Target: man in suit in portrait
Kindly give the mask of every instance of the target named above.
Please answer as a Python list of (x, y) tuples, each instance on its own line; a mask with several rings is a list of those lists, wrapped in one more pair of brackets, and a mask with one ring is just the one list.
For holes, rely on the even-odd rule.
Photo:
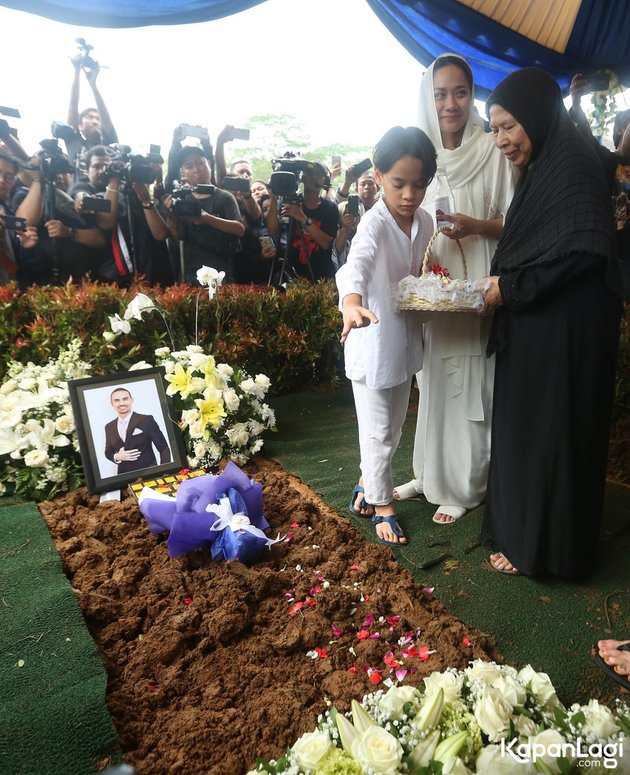
[(153, 447), (157, 449), (160, 455), (160, 463), (168, 463), (172, 459), (168, 443), (153, 416), (140, 414), (133, 411), (133, 398), (128, 388), (118, 387), (113, 390), (110, 397), (110, 402), (118, 417), (105, 425), (105, 457), (118, 465), (118, 474), (147, 468), (158, 465)]

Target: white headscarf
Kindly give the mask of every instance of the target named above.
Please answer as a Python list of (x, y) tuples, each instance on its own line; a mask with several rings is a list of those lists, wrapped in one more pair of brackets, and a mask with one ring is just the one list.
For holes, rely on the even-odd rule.
[[(427, 70), (422, 79), (419, 98), (418, 125), (429, 137), (437, 150), (438, 166), (444, 169), (453, 194), (455, 211), (479, 219), (494, 219), (506, 213), (513, 194), (515, 179), (512, 167), (495, 145), (492, 136), (475, 123), (473, 105), (474, 92), (471, 88), (470, 113), (465, 126), (460, 146), (455, 149), (446, 149), (443, 144), (435, 102), (433, 78), (434, 67), (440, 56)], [(437, 331), (438, 325), (443, 334), (440, 338), (441, 357), (450, 359), (451, 372), (450, 378), (460, 391), (468, 419), (480, 419), (485, 415), (480, 391), (482, 362), (485, 357), (485, 340), (487, 333), (482, 333), (481, 320), (471, 316), (449, 315), (432, 326)], [(470, 236), (461, 241), (467, 259), (468, 279), (475, 280), (488, 275), (497, 241), (479, 236)], [(463, 270), (459, 250), (455, 242), (441, 235), (435, 242), (434, 259), (447, 267), (453, 277), (462, 277)], [(432, 214), (435, 188), (435, 179), (428, 188), (423, 204)], [(464, 59), (454, 54), (444, 54), (462, 61), (464, 71), (470, 70)], [(478, 356), (475, 360), (461, 356)]]

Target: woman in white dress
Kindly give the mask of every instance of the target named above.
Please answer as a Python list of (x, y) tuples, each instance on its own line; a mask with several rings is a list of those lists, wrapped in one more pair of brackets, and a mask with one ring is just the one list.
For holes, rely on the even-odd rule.
[[(489, 319), (467, 314), (449, 314), (435, 315), (424, 327), (424, 366), (418, 377), (420, 392), (413, 460), (414, 479), (395, 488), (394, 497), (403, 500), (422, 494), (437, 507), (432, 521), (441, 524), (452, 523), (484, 501), (489, 461), (494, 359), (485, 355), (490, 325)], [(487, 276), (515, 184), (513, 168), (495, 146), (491, 135), (485, 133), (474, 110), (472, 70), (464, 59), (454, 54), (446, 54), (437, 58), (427, 70), (421, 84), (418, 124), (433, 142), (438, 153), (438, 168), (445, 172), (453, 197), (454, 214), (442, 217), (453, 225), (447, 236), (438, 236), (433, 247), (434, 260), (448, 269), (452, 277), (462, 277), (463, 271), (459, 249), (453, 238), (460, 238), (466, 256), (468, 276), (473, 281)], [(427, 190), (423, 206), (433, 212), (437, 179)]]

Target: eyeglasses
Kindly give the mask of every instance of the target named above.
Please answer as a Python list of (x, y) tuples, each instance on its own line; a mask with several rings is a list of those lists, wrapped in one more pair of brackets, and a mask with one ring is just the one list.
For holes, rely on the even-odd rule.
[(11, 173), (3, 172), (0, 171), (0, 178), (4, 179), (6, 182), (10, 183), (14, 182), (16, 178), (15, 174)]

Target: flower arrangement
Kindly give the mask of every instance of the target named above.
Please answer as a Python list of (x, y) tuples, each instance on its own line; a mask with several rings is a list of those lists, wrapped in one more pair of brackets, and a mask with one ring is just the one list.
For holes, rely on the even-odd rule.
[[(163, 367), (168, 385), (166, 392), (173, 400), (179, 425), (183, 432), (189, 466), (209, 469), (226, 457), (241, 465), (262, 448), (263, 442), (260, 437), (265, 430), (275, 430), (275, 415), (264, 399), (271, 385), (269, 378), (263, 374), (257, 374), (253, 379), (245, 370), (223, 363), (219, 363), (197, 343), (188, 345), (183, 349), (177, 351), (165, 312), (144, 294), (140, 293), (128, 305), (123, 316), (110, 316), (111, 331), (105, 332), (105, 338), (111, 342), (119, 333), (129, 333), (134, 320), (143, 321), (143, 314), (157, 311), (162, 317), (172, 345), (155, 349), (155, 363), (137, 362), (129, 370), (143, 369), (154, 365)], [(204, 266), (196, 275), (202, 286), (207, 286), (210, 299), (214, 296), (225, 274)], [(198, 309), (199, 293), (196, 302)]]
[(487, 775), (525, 775), (539, 773), (566, 775), (590, 766), (604, 766), (609, 772), (628, 772), (628, 759), (624, 760), (624, 736), (630, 734), (630, 707), (620, 703), (615, 712), (593, 700), (582, 706), (576, 704), (567, 709), (559, 701), (548, 675), (536, 671), (529, 665), (519, 671), (509, 666), (476, 660), (464, 671), (449, 669), (429, 675), (421, 688), (391, 683), (387, 692), (380, 690), (365, 696), (361, 703), (353, 700), (350, 714), (345, 715), (332, 708), (319, 718), (318, 728), (301, 736), (279, 761), (257, 759), (256, 766), (248, 775), (261, 772), (294, 775), (393, 775), (400, 772), (415, 775), (467, 775), (472, 772)]
[(7, 378), (0, 387), (0, 494), (7, 492), (38, 500), (49, 499), (57, 493), (78, 487), (83, 482), (83, 472), (78, 451), (78, 443), (67, 386), (68, 380), (90, 376), (91, 366), (79, 358), (80, 340), (74, 339), (58, 358), (41, 365), (12, 362), (8, 368)]

